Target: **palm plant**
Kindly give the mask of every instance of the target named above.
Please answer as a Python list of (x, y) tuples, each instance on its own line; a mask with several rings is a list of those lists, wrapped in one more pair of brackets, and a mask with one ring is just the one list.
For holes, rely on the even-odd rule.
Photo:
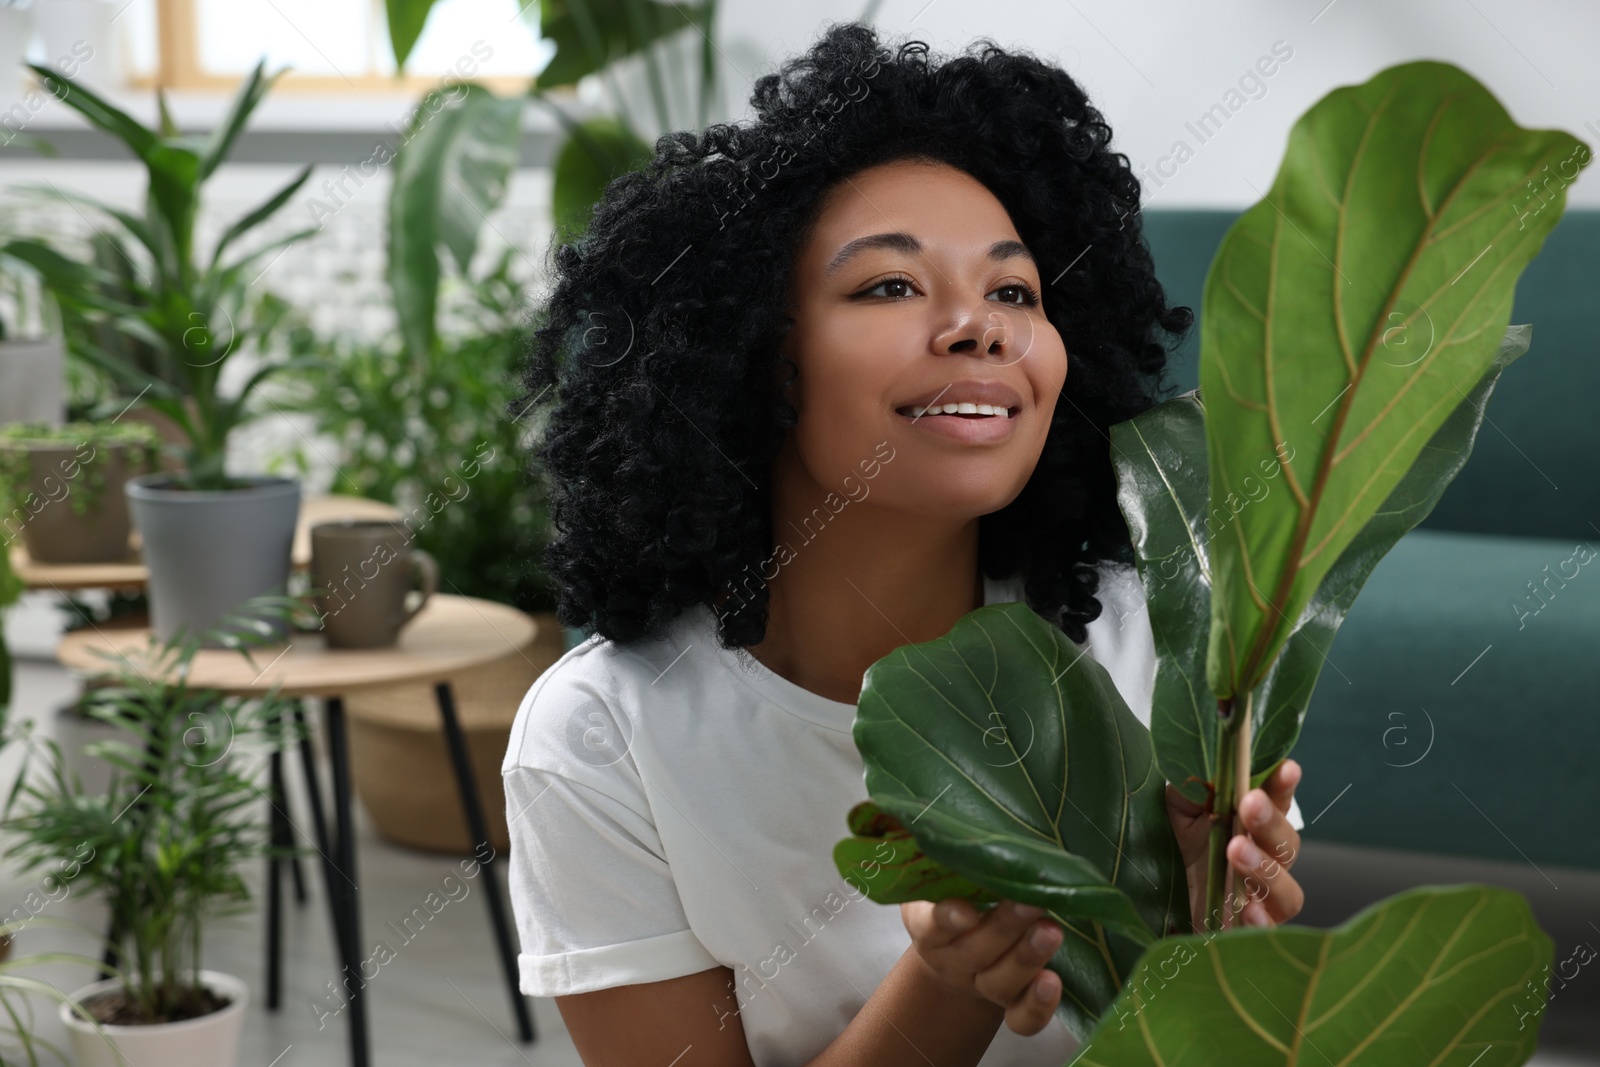
[(119, 139), (148, 170), (148, 188), (143, 212), (130, 212), (49, 186), (34, 191), (92, 211), (108, 224), (94, 239), (90, 258), (69, 258), (44, 239), (19, 238), (0, 245), (0, 252), (31, 265), (61, 306), (73, 351), (105, 373), (121, 390), (169, 417), (186, 436), (186, 486), (211, 490), (235, 488), (225, 471), (225, 449), (229, 432), (254, 416), (246, 404), (257, 385), (284, 366), (269, 360), (232, 396), (221, 395), (220, 380), (228, 359), (245, 348), (263, 349), (288, 312), (282, 301), (254, 286), (270, 259), (316, 229), (298, 230), (245, 253), (225, 257), (243, 237), (281, 209), (311, 174), (309, 165), (274, 195), (227, 227), (205, 257), (196, 252), (195, 232), (202, 187), (227, 156), (249, 117), (281, 72), (267, 76), (262, 61), (244, 81), (229, 110), (212, 134), (203, 139), (180, 134), (159, 91), (160, 128), (151, 130), (78, 83), (43, 65), (31, 67), (49, 92), (97, 127)]
[(175, 1021), (208, 1012), (206, 993), (198, 981), (204, 930), (210, 921), (246, 908), (251, 894), (239, 871), (245, 860), (273, 852), (266, 827), (247, 813), (264, 795), (243, 764), (245, 753), (267, 754), (285, 742), (286, 700), (275, 692), (255, 700), (222, 697), (218, 692), (188, 685), (193, 658), (207, 639), (237, 649), (249, 659), (251, 648), (277, 641), (267, 616), (292, 617), (307, 610), (299, 597), (261, 596), (202, 636), (182, 630), (165, 642), (154, 639), (138, 656), (108, 657), (111, 685), (95, 689), (87, 699), (89, 714), (120, 728), (124, 737), (90, 747), (114, 767), (111, 787), (103, 794), (90, 792), (70, 773), (54, 740), (29, 737), (23, 767), (4, 808), (5, 828), (14, 840), (4, 853), (27, 870), (51, 870), (90, 849), (77, 880), (108, 903), (114, 940), (125, 963), (124, 1000), (143, 1022)]

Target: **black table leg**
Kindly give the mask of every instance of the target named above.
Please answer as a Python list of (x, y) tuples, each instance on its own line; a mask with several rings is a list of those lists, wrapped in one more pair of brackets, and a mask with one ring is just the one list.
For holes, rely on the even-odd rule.
[(325, 705), (332, 768), (334, 813), (336, 826), (333, 862), (339, 876), (336, 882), (342, 920), (339, 924), (342, 964), (340, 979), (348, 995), (347, 1009), (350, 1014), (351, 1067), (369, 1067), (368, 1035), (363, 980), (360, 973), (360, 910), (356, 871), (346, 721), (341, 697), (326, 698)]
[(303, 702), (297, 699), (292, 712), (300, 739), (299, 745), (303, 777), (310, 806), (315, 845), (322, 860), (325, 884), (336, 941), (342, 950), (342, 916), (335, 884), (339, 878), (333, 860), (320, 788), (320, 776), (317, 769), (314, 748), (303, 707)]
[(486, 849), (488, 834), (464, 736), (459, 723), (449, 681), (435, 684), (435, 691), (471, 837), (476, 854), (481, 857), (487, 850), (488, 858), (481, 861), (484, 889), (497, 946), (521, 1040), (526, 1043), (535, 1040), (533, 1023), (526, 998), (519, 991), (516, 955), (512, 937), (492, 862), (495, 857), (491, 849)]
[[(289, 867), (294, 888), (295, 897), (297, 905), (304, 905), (308, 899), (306, 884), (298, 853), (286, 857), (286, 862)], [(291, 830), (285, 843), (292, 846), (294, 842), (292, 834), (292, 821), (290, 821)]]
[(282, 856), (278, 851), (286, 844), (287, 816), (284, 808), (285, 796), (281, 751), (273, 750), (269, 758), (269, 803), (271, 808), (269, 826), (269, 840), (273, 850), (267, 857), (267, 915), (266, 1006), (269, 1011), (276, 1011), (281, 1005), (282, 900), (281, 873)]

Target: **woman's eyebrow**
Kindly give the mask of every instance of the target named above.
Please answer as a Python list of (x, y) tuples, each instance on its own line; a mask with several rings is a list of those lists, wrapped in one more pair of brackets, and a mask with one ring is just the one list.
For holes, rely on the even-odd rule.
[[(881, 248), (912, 254), (920, 253), (924, 246), (916, 236), (900, 231), (868, 235), (854, 239), (847, 243), (837, 252), (824, 269), (825, 277), (834, 274), (852, 258), (870, 249)], [(1034, 261), (1031, 252), (1019, 241), (1011, 239), (1001, 239), (990, 246), (986, 254), (991, 261), (998, 261), (1018, 257)]]

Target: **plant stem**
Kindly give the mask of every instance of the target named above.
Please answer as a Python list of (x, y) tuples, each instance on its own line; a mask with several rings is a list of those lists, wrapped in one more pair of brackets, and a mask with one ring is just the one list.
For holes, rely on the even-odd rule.
[[(1208, 843), (1206, 895), (1204, 909), (1204, 924), (1206, 932), (1216, 932), (1227, 928), (1230, 914), (1225, 914), (1225, 903), (1228, 899), (1229, 868), (1226, 851), (1234, 832), (1234, 814), (1249, 787), (1252, 707), (1251, 694), (1246, 692), (1239, 715), (1230, 714), (1236, 698), (1219, 702), (1218, 772), (1212, 799), (1212, 821)], [(1226, 909), (1231, 913), (1231, 900)]]

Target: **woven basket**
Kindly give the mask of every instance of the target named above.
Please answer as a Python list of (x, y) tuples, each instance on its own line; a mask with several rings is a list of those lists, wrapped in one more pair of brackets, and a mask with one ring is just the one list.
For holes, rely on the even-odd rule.
[[(394, 843), (431, 852), (467, 855), (473, 851), (432, 683), (365, 689), (345, 698), (350, 741), (351, 774), (355, 791), (379, 833)], [(523, 698), (538, 676), (565, 653), (565, 634), (554, 613), (535, 613), (536, 633), (528, 644), (482, 666), (451, 676), (453, 692), (492, 846), (502, 855), (509, 849), (504, 798), (500, 772), (513, 721)]]

